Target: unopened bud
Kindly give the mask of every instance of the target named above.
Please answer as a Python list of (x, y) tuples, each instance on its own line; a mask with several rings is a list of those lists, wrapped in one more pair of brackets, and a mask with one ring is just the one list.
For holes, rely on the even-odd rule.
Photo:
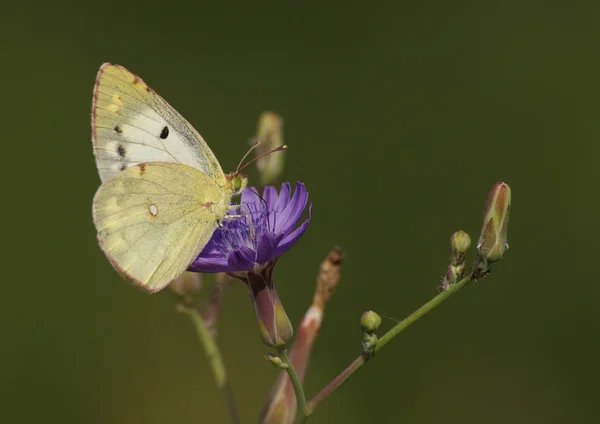
[(462, 231), (457, 231), (451, 236), (450, 243), (450, 260), (452, 265), (457, 265), (461, 264), (465, 262), (465, 255), (471, 244), (471, 238), (466, 232)]
[(495, 184), (488, 196), (484, 214), (482, 230), (477, 247), (481, 258), (490, 263), (500, 260), (508, 247), (507, 240), (507, 232), (511, 203), (511, 190), (509, 186), (502, 182)]
[(369, 333), (374, 333), (381, 324), (382, 320), (380, 316), (376, 312), (372, 311), (367, 311), (362, 314), (361, 319), (361, 325), (362, 331)]
[[(259, 118), (256, 138), (261, 143), (256, 150), (256, 155), (261, 155), (278, 147), (283, 145), (283, 121), (281, 117), (275, 113), (267, 111), (262, 113)], [(275, 183), (283, 170), (284, 160), (284, 153), (279, 153), (275, 154), (269, 154), (257, 160), (257, 167), (260, 173), (262, 185), (266, 185)]]
[(281, 369), (285, 369), (289, 368), (289, 365), (283, 362), (283, 361), (279, 356), (269, 353), (265, 354), (265, 359), (276, 367)]

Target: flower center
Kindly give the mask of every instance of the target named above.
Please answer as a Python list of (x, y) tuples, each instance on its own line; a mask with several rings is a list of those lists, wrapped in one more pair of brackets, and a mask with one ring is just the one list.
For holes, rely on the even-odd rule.
[(268, 210), (264, 202), (256, 203), (251, 202), (242, 204), (228, 212), (228, 216), (223, 221), (223, 226), (213, 238), (214, 245), (225, 257), (230, 251), (246, 247), (252, 249), (255, 253), (258, 247), (257, 244), (260, 236), (263, 232), (272, 231), (275, 227), (275, 219), (277, 211), (273, 210)]

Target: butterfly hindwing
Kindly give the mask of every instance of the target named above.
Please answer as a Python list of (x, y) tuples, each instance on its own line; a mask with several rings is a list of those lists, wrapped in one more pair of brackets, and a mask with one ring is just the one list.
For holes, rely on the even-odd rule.
[(95, 85), (92, 112), (92, 136), (95, 155), (100, 177), (104, 181), (141, 162), (169, 162), (186, 164), (199, 170), (222, 185), (225, 181), (223, 172), (213, 153), (198, 132), (176, 111), (141, 79), (121, 66), (105, 63), (99, 70)]
[(95, 195), (93, 206), (94, 219), (100, 244), (114, 267), (125, 277), (149, 292), (158, 291), (185, 271), (189, 265), (198, 255), (209, 240), (217, 226), (217, 221), (223, 218), (232, 195), (202, 172), (186, 164), (160, 163), (143, 163), (129, 168), (103, 183)]

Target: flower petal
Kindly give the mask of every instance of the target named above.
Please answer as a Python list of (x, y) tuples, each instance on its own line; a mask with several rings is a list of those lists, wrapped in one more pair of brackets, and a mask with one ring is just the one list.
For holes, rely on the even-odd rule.
[(253, 188), (246, 188), (242, 194), (241, 205), (238, 210), (232, 209), (228, 215), (246, 215), (245, 220), (238, 217), (223, 220), (221, 227), (216, 230), (210, 240), (200, 254), (189, 267), (189, 271), (202, 272), (227, 272), (231, 273), (249, 271), (257, 264), (263, 265), (275, 259), (293, 246), (306, 230), (311, 219), (312, 205), (309, 209), (309, 217), (302, 225), (294, 230), (308, 202), (308, 194), (304, 185), (298, 181), (292, 196), (289, 182), (282, 185), (279, 191), (272, 187), (266, 187), (261, 197)]
[(279, 197), (274, 208), (277, 211), (283, 211), (286, 205), (289, 203), (290, 199), (290, 193), (291, 191), (290, 184), (286, 182), (286, 183), (282, 184), (281, 191), (280, 189)]
[(260, 202), (260, 198), (257, 195), (258, 191), (253, 187), (246, 187), (242, 193), (242, 197), (240, 198), (240, 202), (241, 204), (246, 205), (253, 203)]
[(273, 208), (269, 212), (268, 210), (269, 216), (268, 227), (271, 231), (275, 231), (278, 226), (278, 220), (281, 213), (285, 208), (290, 201), (290, 183), (284, 183), (280, 191), (279, 196)]
[(277, 235), (269, 231), (262, 231), (258, 238), (257, 248), (256, 263), (263, 264), (270, 260), (277, 248), (280, 241), (283, 238), (284, 234)]
[(224, 256), (220, 252), (216, 240), (222, 238), (222, 236), (219, 229), (217, 229), (207, 244), (200, 253), (199, 257), (207, 257), (211, 255), (215, 255), (219, 254), (220, 257)]
[(221, 256), (219, 257), (200, 257), (196, 258), (188, 268), (188, 271), (193, 272), (203, 272), (207, 273), (226, 272), (230, 272), (230, 267), (228, 266), (226, 258)]
[(309, 215), (306, 221), (293, 231), (285, 236), (280, 242), (273, 256), (278, 257), (280, 256), (292, 247), (299, 239), (304, 233), (308, 227), (311, 218), (312, 212), (312, 203), (309, 207)]
[(254, 264), (256, 255), (254, 251), (246, 246), (243, 246), (238, 249), (236, 249), (230, 252), (227, 259), (227, 262), (230, 269), (230, 272), (248, 270), (252, 269)]
[(268, 210), (273, 210), (275, 207), (277, 200), (277, 193), (276, 189), (272, 186), (266, 186), (263, 191), (263, 195), (262, 196), (266, 203), (266, 205)]
[(308, 227), (309, 223), (307, 219), (302, 225), (297, 228), (291, 233), (286, 236), (280, 243), (275, 252), (273, 256), (275, 257), (279, 257), (293, 246), (304, 233)]
[(276, 233), (288, 233), (296, 225), (298, 220), (304, 211), (308, 200), (308, 194), (304, 184), (298, 182), (291, 200), (287, 205), (284, 210), (279, 213), (277, 218), (277, 228), (272, 229)]

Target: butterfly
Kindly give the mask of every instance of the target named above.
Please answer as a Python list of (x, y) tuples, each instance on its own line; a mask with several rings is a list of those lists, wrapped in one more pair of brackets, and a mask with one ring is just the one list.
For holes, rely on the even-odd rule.
[(200, 253), (229, 211), (232, 197), (241, 193), (248, 179), (240, 174), (241, 167), (231, 174), (225, 174), (213, 153), (199, 133), (174, 109), (140, 78), (121, 66), (105, 63), (100, 68), (95, 83), (91, 116), (93, 149), (98, 170), (102, 183), (93, 199), (93, 218), (98, 234), (99, 244), (113, 266), (123, 277), (148, 292), (159, 291), (184, 272)]

